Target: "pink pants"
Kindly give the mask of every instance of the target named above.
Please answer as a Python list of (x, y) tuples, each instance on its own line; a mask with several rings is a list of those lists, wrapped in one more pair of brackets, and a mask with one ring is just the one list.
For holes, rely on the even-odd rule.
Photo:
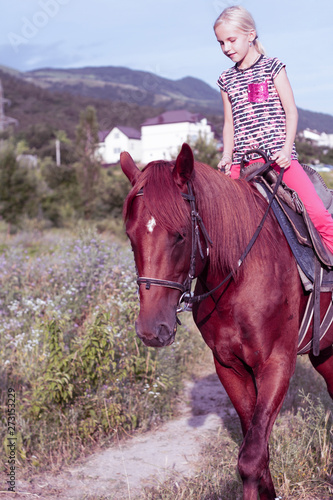
[[(305, 207), (314, 225), (320, 234), (329, 251), (333, 254), (333, 220), (331, 215), (326, 209), (322, 201), (317, 194), (313, 184), (310, 180), (297, 160), (292, 160), (289, 168), (284, 171), (283, 180), (290, 188), (297, 192)], [(237, 179), (240, 174), (240, 164), (236, 164), (231, 166), (231, 178)], [(280, 169), (277, 165), (273, 165), (274, 169), (279, 173)], [(253, 164), (253, 161), (248, 162)]]

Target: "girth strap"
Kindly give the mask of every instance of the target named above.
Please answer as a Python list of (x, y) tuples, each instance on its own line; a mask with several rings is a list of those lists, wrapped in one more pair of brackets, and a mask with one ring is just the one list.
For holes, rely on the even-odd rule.
[[(319, 341), (321, 341), (324, 337), (332, 324), (333, 320), (333, 304), (332, 300), (331, 300), (327, 310), (324, 318), (320, 326), (320, 332)], [(313, 344), (313, 340), (311, 339), (302, 349), (298, 350), (297, 354), (302, 355), (308, 353), (311, 348)], [(313, 293), (312, 293), (308, 300), (310, 304), (312, 300)], [(299, 342), (298, 346), (300, 346), (302, 342)], [(306, 333), (305, 329), (304, 334), (303, 339)], [(311, 309), (311, 304), (309, 306)], [(312, 312), (313, 314), (313, 310), (312, 308)], [(310, 314), (312, 316), (311, 311)]]
[(314, 356), (318, 356), (320, 351), (319, 342), (320, 344), (320, 295), (321, 283), (323, 272), (321, 265), (317, 257), (315, 257), (315, 274), (314, 289), (313, 294), (314, 292), (314, 308), (313, 331), (313, 343), (312, 347)]
[[(320, 350), (319, 346), (320, 342), (324, 337), (329, 329), (333, 321), (333, 295), (325, 315), (321, 323), (320, 322), (320, 303), (319, 303), (317, 312), (315, 312), (315, 290), (309, 296), (306, 308), (299, 332), (298, 347), (300, 347), (304, 339), (313, 318), (313, 323), (314, 327), (313, 334), (313, 338), (301, 349), (297, 353), (298, 355), (307, 353), (312, 347), (315, 357), (319, 354)], [(322, 267), (320, 270), (320, 276), (318, 279), (318, 288), (319, 290), (322, 277)]]

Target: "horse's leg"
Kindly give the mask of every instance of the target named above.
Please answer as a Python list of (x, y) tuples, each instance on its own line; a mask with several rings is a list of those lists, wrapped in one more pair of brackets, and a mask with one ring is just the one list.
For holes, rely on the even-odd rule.
[(296, 358), (295, 352), (295, 359), (289, 358), (283, 361), (280, 356), (271, 357), (262, 365), (256, 371), (257, 399), (250, 426), (246, 434), (239, 453), (238, 465), (239, 471), (243, 481), (244, 500), (257, 500), (257, 493), (259, 493), (260, 500), (274, 500), (276, 496), (269, 469), (269, 455), (268, 442), (272, 427), (280, 409), (289, 385), (289, 381), (294, 369)]
[(308, 355), (312, 364), (317, 371), (317, 372), (321, 374), (325, 380), (327, 385), (327, 389), (332, 399), (333, 399), (333, 346), (330, 346), (320, 352), (319, 356), (313, 356), (312, 352)]
[[(252, 372), (244, 365), (240, 365), (235, 369), (227, 368), (220, 364), (218, 360), (214, 357), (216, 371), (220, 380), (229, 396), (239, 416), (244, 437), (246, 436), (251, 424), (256, 405), (257, 394), (256, 385)], [(244, 499), (249, 500), (257, 500), (257, 492), (260, 491), (260, 500), (272, 499), (276, 499), (275, 491), (268, 465), (268, 458), (267, 461), (267, 466), (261, 477), (259, 477), (251, 493), (244, 488)], [(268, 455), (268, 446), (267, 448), (267, 457)], [(243, 483), (244, 479), (242, 475)]]
[(219, 363), (219, 361), (214, 357), (216, 372), (230, 399), (240, 419), (243, 435), (245, 436), (250, 425), (256, 402), (256, 389), (253, 375), (243, 365), (239, 366), (237, 370), (225, 367)]

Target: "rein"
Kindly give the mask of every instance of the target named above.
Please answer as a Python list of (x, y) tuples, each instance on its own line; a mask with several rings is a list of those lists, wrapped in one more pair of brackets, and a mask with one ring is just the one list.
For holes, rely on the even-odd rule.
[[(199, 230), (200, 229), (205, 241), (207, 256), (209, 255), (209, 245), (214, 245), (197, 210), (191, 182), (187, 182), (188, 193), (181, 193), (183, 199), (190, 203), (191, 212), (192, 240), (190, 267), (188, 274), (183, 284), (177, 282), (161, 279), (142, 277), (138, 277), (137, 282), (138, 286), (145, 284), (148, 291), (151, 286), (161, 286), (178, 290), (182, 293), (178, 303), (177, 314), (186, 310), (189, 305), (206, 299), (219, 289), (232, 278), (234, 271), (230, 272), (221, 283), (211, 290), (206, 293), (200, 295), (194, 296), (191, 290), (192, 282), (195, 278), (196, 257), (198, 248), (202, 261), (205, 256), (202, 249)], [(238, 261), (238, 268), (240, 267), (254, 244), (259, 235), (270, 210), (273, 201), (283, 177), (284, 169), (281, 169), (267, 207), (262, 219), (248, 245)], [(261, 174), (270, 167), (273, 162), (268, 160), (267, 156), (259, 150), (252, 150), (249, 152), (257, 152), (264, 156), (266, 162), (256, 171), (244, 180), (248, 182), (257, 175)], [(143, 188), (135, 196), (143, 196), (144, 193)], [(185, 305), (181, 305), (184, 301)], [(177, 321), (180, 322), (177, 316)]]
[[(262, 219), (249, 243), (238, 261), (237, 267), (240, 267), (253, 246), (261, 231), (270, 209), (273, 201), (283, 177), (284, 169), (281, 170), (267, 207)], [(200, 302), (211, 295), (216, 291), (221, 288), (224, 284), (232, 278), (234, 271), (231, 271), (225, 278), (222, 282), (213, 289), (203, 294), (196, 296), (190, 297), (188, 301), (190, 303)], [(259, 168), (257, 172), (256, 172), (244, 180), (250, 181), (258, 173), (260, 174), (266, 170), (273, 162), (269, 161)]]

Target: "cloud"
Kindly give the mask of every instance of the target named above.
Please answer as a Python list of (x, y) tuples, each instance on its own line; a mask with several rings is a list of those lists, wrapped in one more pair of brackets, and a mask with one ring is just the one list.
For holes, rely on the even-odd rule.
[(25, 45), (20, 46), (19, 50), (15, 51), (10, 45), (0, 45), (0, 58), (1, 64), (22, 71), (28, 71), (34, 69), (48, 66), (55, 67), (62, 67), (74, 64), (77, 60), (77, 54), (66, 52), (63, 42), (57, 42), (46, 45), (44, 44), (34, 44), (30, 43)]

